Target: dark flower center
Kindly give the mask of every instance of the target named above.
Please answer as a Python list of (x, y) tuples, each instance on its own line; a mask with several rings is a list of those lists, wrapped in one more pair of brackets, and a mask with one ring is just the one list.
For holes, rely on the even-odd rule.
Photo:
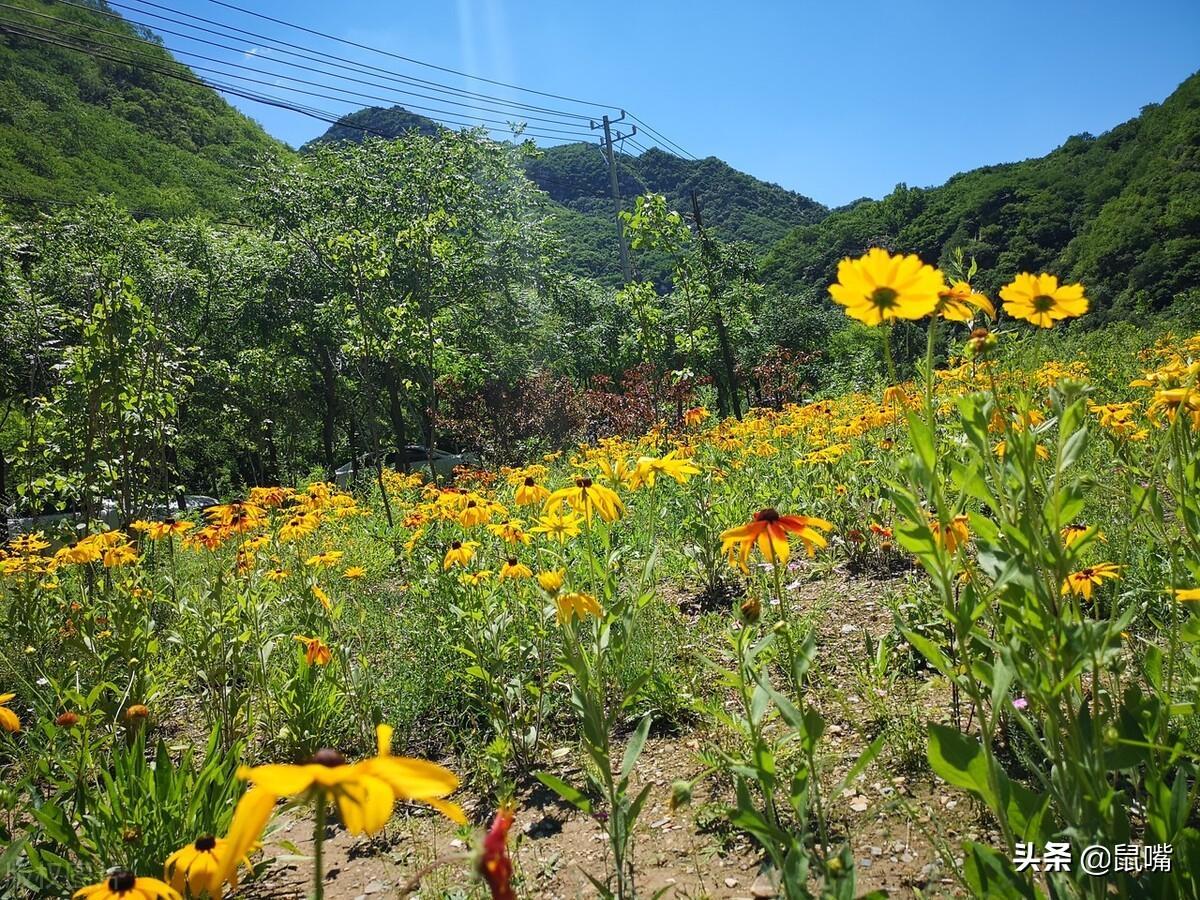
[(201, 837), (196, 840), (194, 846), (197, 851), (204, 852), (208, 852), (214, 849), (216, 845), (216, 838), (211, 835), (207, 835)]
[(173, 518), (169, 517), (163, 520), (163, 524), (169, 527), (175, 525), (177, 521)]
[(457, 550), (461, 549), (462, 545), (461, 541), (456, 540), (452, 542), (451, 547), (453, 550)]
[(525, 486), (530, 487), (536, 486), (535, 480), (531, 477), (525, 477), (524, 482)]
[(1032, 299), (1032, 305), (1035, 311), (1040, 312), (1045, 312), (1051, 310), (1055, 304), (1054, 298), (1048, 295), (1038, 295)]
[(515, 558), (508, 558), (507, 562), (509, 566), (514, 566), (518, 565), (518, 560)]
[(890, 287), (882, 286), (876, 288), (871, 295), (871, 302), (876, 306), (882, 309), (889, 308), (896, 305), (896, 300), (899, 293)]
[(761, 522), (772, 522), (776, 521), (780, 518), (780, 514), (773, 508), (766, 508), (755, 514), (754, 519)]
[(118, 893), (125, 893), (133, 890), (136, 884), (136, 876), (131, 872), (127, 870), (120, 870), (111, 874), (107, 883), (108, 888), (111, 892)]
[(472, 500), (471, 500), (466, 504), (467, 508), (473, 508), (477, 506), (477, 505), (476, 501)]
[(577, 486), (585, 490), (591, 487), (593, 484), (592, 480), (587, 477), (577, 479)]
[(314, 764), (325, 766), (331, 768), (335, 768), (345, 764), (345, 760), (343, 756), (334, 749), (324, 748), (317, 751), (310, 760)]

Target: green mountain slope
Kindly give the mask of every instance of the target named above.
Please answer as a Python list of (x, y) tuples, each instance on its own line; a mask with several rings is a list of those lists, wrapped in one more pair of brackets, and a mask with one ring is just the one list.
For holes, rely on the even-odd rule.
[(833, 213), (816, 225), (797, 227), (772, 249), (763, 268), (769, 281), (792, 291), (823, 290), (833, 277), (838, 259), (877, 244), (920, 255), (928, 261), (945, 261), (956, 246), (976, 256), (985, 273), (980, 285), (994, 292), (1013, 272), (1046, 270), (1086, 284), (1098, 315), (1092, 321), (1135, 311), (1163, 309), (1185, 293), (1200, 288), (1200, 76), (1192, 75), (1162, 104), (1145, 107), (1140, 115), (1100, 136), (1076, 135), (1045, 157), (965, 172), (932, 189), (913, 189), (902, 185), (881, 201), (863, 201)]
[[(618, 154), (620, 192), (625, 199), (649, 192), (664, 194), (673, 208), (690, 213), (692, 190), (696, 192), (707, 224), (725, 239), (747, 241), (764, 248), (785, 236), (792, 227), (820, 221), (829, 211), (816, 201), (746, 174), (713, 157), (690, 162), (653, 147), (640, 155)], [(550, 213), (564, 245), (565, 263), (576, 273), (613, 281), (620, 272), (615, 243), (615, 227), (607, 162), (597, 144), (581, 142), (549, 147), (527, 165), (527, 174), (558, 205)], [(346, 116), (315, 141), (360, 140), (366, 135), (397, 137), (413, 128), (432, 134), (438, 127), (434, 121), (397, 106), (387, 109), (372, 106)], [(649, 255), (637, 261), (645, 276), (659, 279), (663, 276), (661, 261)]]
[[(0, 13), (0, 194), (64, 203), (75, 202), (99, 193), (112, 194), (121, 204), (145, 213), (170, 217), (204, 211), (219, 217), (237, 212), (241, 168), (263, 152), (285, 152), (284, 147), (206, 86), (178, 80), (153, 69), (191, 74), (160, 47), (128, 41), (127, 37), (156, 40), (153, 35), (103, 13), (40, 0), (9, 0), (28, 11)], [(63, 43), (89, 47), (91, 55), (29, 38), (30, 28)], [(136, 66), (105, 59), (104, 54), (138, 59)], [(69, 26), (36, 16), (36, 12), (72, 21)]]

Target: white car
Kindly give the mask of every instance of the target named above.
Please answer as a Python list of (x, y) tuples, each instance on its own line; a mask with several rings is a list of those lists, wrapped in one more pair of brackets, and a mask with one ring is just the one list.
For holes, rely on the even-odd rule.
[[(451, 479), (457, 466), (481, 467), (481, 461), (473, 454), (452, 454), (435, 448), (431, 449), (418, 445), (407, 445), (401, 454), (394, 450), (383, 453), (382, 460), (384, 467), (403, 472), (405, 461), (409, 472), (423, 472), (428, 478), (431, 468), (441, 479)], [(346, 488), (353, 482), (355, 466), (352, 462), (347, 462), (335, 470), (335, 482), (339, 487)], [(357, 471), (359, 477), (374, 472), (375, 458), (373, 454), (365, 454), (358, 460)]]

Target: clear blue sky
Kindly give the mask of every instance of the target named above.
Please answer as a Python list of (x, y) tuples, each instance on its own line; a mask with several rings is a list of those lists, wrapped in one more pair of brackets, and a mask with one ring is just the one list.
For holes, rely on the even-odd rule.
[[(1142, 105), (1160, 101), (1200, 65), (1200, 2), (1193, 0), (949, 3), (730, 2), (662, 0), (609, 4), (571, 0), (338, 0), (229, 0), (248, 8), (374, 47), (497, 80), (628, 109), (696, 156), (714, 155), (745, 171), (836, 206), (861, 196), (882, 197), (897, 183), (933, 185), (964, 169), (1045, 154), (1075, 132), (1101, 132), (1137, 114)], [(456, 77), (330, 42), (236, 12), (207, 0), (156, 0), (166, 6), (416, 77), (551, 107), (580, 108)], [(276, 136), (295, 146), (325, 131), (324, 123), (231, 97)], [(336, 85), (336, 79), (272, 65), (268, 51), (250, 57), (166, 36), (167, 45)], [(310, 98), (301, 101), (340, 114), (372, 102)], [(122, 8), (125, 14), (165, 28), (179, 28)], [(409, 97), (410, 103), (454, 108)]]

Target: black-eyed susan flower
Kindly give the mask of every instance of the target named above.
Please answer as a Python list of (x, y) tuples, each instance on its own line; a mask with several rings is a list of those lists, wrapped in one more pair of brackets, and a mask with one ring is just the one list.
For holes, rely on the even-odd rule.
[(565, 543), (570, 539), (579, 535), (582, 522), (582, 517), (572, 512), (564, 513), (552, 510), (537, 519), (536, 523), (530, 530), (530, 534), (541, 534), (560, 543)]
[(180, 893), (166, 883), (152, 878), (138, 877), (128, 870), (118, 870), (108, 875), (104, 881), (82, 888), (74, 893), (73, 900), (182, 900)]
[(502, 565), (499, 571), (498, 576), (500, 580), (518, 580), (531, 578), (533, 573), (531, 569), (516, 558), (510, 556)]
[(327, 592), (318, 585), (315, 584), (310, 588), (313, 595), (327, 611), (332, 609), (332, 604), (331, 599)]
[[(229, 844), (227, 840), (206, 835), (172, 853), (166, 860), (164, 866), (164, 877), (171, 887), (186, 897), (197, 897), (206, 896), (215, 900), (220, 900), (226, 880), (221, 877), (225, 869), (224, 857), (229, 851)], [(236, 888), (237, 881), (236, 865), (230, 873), (229, 883)], [(239, 861), (249, 865), (249, 860), (244, 857)]]
[(683, 421), (686, 427), (696, 427), (712, 416), (711, 412), (703, 406), (690, 408), (683, 413)]
[(136, 547), (131, 544), (120, 544), (104, 551), (103, 558), (103, 564), (105, 568), (116, 568), (134, 564), (138, 561), (138, 555)]
[(837, 283), (830, 286), (829, 291), (835, 302), (845, 307), (847, 315), (868, 325), (876, 325), (892, 319), (920, 319), (934, 311), (944, 288), (944, 277), (939, 271), (924, 263), (915, 255), (893, 255), (880, 248), (872, 248), (867, 254), (857, 259), (845, 258), (838, 264)]
[(8, 708), (7, 704), (17, 696), (13, 693), (0, 694), (0, 730), (11, 733), (18, 733), (21, 729), (21, 722), (19, 716), (12, 710)]
[(485, 569), (474, 572), (463, 573), (459, 577), (460, 583), (470, 586), (478, 586), (490, 580), (493, 574), (492, 570)]
[(929, 526), (936, 544), (945, 548), (947, 552), (953, 553), (969, 541), (970, 534), (968, 524), (968, 517), (963, 513), (955, 516), (943, 526), (937, 516), (932, 516), (929, 521)]
[(56, 551), (54, 559), (63, 565), (80, 565), (92, 563), (99, 561), (102, 555), (102, 549), (94, 542), (84, 539), (67, 545)]
[(1086, 524), (1076, 522), (1063, 527), (1060, 531), (1060, 537), (1066, 547), (1070, 547), (1077, 543), (1089, 532), (1090, 528)]
[(454, 540), (450, 545), (443, 560), (443, 570), (447, 570), (456, 565), (466, 568), (472, 560), (479, 542)]
[(181, 535), (193, 528), (194, 524), (188, 521), (182, 521), (171, 518), (167, 518), (161, 521), (150, 523), (145, 532), (150, 539), (155, 540)]
[(825, 547), (828, 543), (820, 532), (832, 529), (832, 523), (819, 518), (800, 515), (782, 515), (773, 508), (768, 508), (755, 513), (751, 520), (743, 525), (728, 529), (721, 534), (722, 548), (731, 564), (735, 562), (744, 572), (752, 548), (757, 544), (760, 553), (770, 563), (786, 564), (790, 555), (788, 534), (793, 534), (801, 539), (809, 556), (813, 555), (816, 547)]
[(327, 550), (309, 557), (305, 562), (306, 566), (317, 568), (328, 568), (337, 565), (345, 555), (343, 551), (331, 550)]
[(1061, 593), (1065, 595), (1069, 593), (1081, 596), (1085, 599), (1090, 599), (1095, 587), (1101, 585), (1104, 581), (1119, 578), (1121, 567), (1112, 563), (1104, 562), (1084, 568), (1067, 576), (1062, 585)]
[(315, 531), (321, 521), (318, 514), (310, 512), (298, 512), (286, 519), (279, 529), (279, 539), (284, 542), (291, 542), (302, 539)]
[(541, 504), (550, 494), (549, 490), (538, 484), (532, 476), (526, 476), (516, 490), (514, 500), (520, 506)]
[(638, 459), (634, 471), (628, 479), (629, 486), (635, 489), (642, 486), (654, 487), (658, 475), (671, 477), (680, 484), (686, 483), (692, 476), (700, 474), (700, 470), (691, 459), (679, 457), (677, 451), (673, 450), (659, 458), (644, 456)]
[(287, 579), (290, 575), (289, 571), (279, 566), (277, 566), (264, 573), (264, 577), (268, 580), (274, 583), (279, 583)]
[(624, 505), (619, 496), (612, 489), (594, 482), (588, 477), (575, 478), (575, 486), (562, 488), (551, 493), (546, 501), (545, 510), (550, 511), (558, 504), (565, 503), (573, 512), (582, 512), (589, 524), (595, 511), (606, 522), (613, 522), (624, 513)]
[(487, 530), (507, 543), (517, 543), (530, 544), (531, 536), (524, 530), (524, 523), (517, 519), (507, 519), (502, 522), (487, 525)]
[(1039, 327), (1050, 328), (1055, 321), (1080, 316), (1087, 312), (1089, 304), (1082, 284), (1060, 285), (1056, 276), (1044, 273), (1037, 275), (1022, 273), (1000, 291), (1000, 296), (1004, 303), (1004, 311), (1015, 318), (1026, 320)]
[(549, 596), (555, 596), (562, 588), (565, 581), (565, 571), (560, 569), (539, 573), (537, 579), (539, 585)]
[(204, 512), (210, 523), (237, 533), (244, 533), (255, 529), (264, 524), (266, 517), (265, 511), (256, 504), (244, 502), (236, 502), (210, 507)]
[(599, 618), (603, 615), (603, 611), (597, 599), (592, 594), (576, 591), (556, 594), (555, 599), (557, 614), (557, 620), (560, 625), (569, 623), (576, 619), (583, 619), (590, 616)]
[(304, 645), (304, 654), (307, 665), (327, 666), (332, 659), (332, 653), (329, 647), (318, 637), (303, 635), (295, 635), (294, 640)]

